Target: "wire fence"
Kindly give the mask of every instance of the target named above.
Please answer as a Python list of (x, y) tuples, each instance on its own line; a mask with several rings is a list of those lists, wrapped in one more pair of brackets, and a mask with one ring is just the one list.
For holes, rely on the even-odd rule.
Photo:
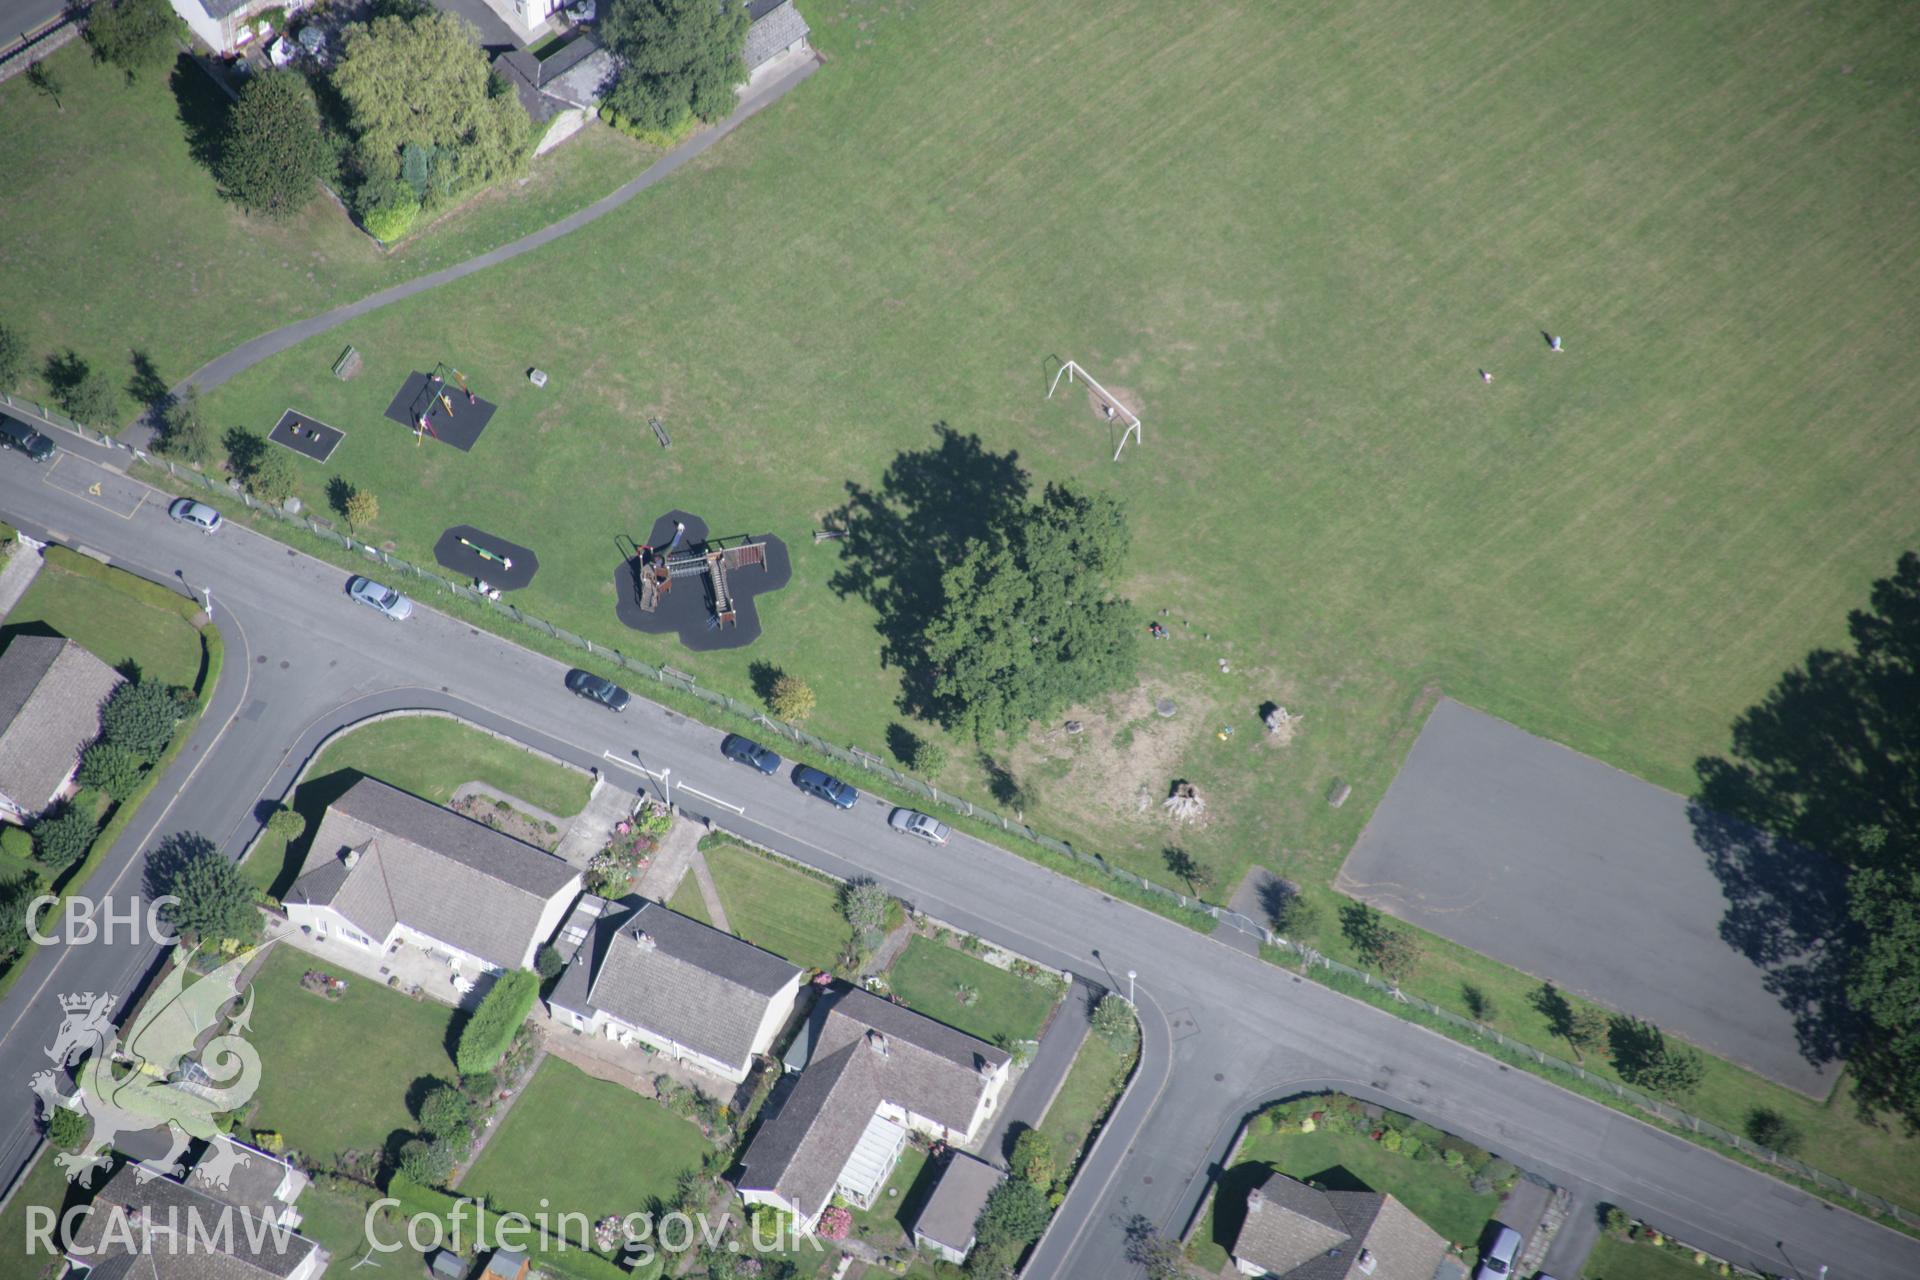
[[(1330, 958), (1311, 947), (1282, 938), (1262, 922), (1112, 865), (1106, 859), (890, 766), (873, 753), (832, 743), (726, 694), (702, 687), (691, 675), (628, 656), (616, 648), (597, 643), (517, 607), (341, 532), (330, 522), (265, 503), (206, 474), (136, 452), (177, 479), (193, 482), (351, 552), (360, 553), (393, 571), (433, 586), (638, 675), (696, 698), (844, 764), (878, 776), (911, 795), (980, 821), (1090, 869), (1106, 878), (1245, 933), (1302, 961), (1373, 989), (1468, 1036), (1494, 1044), (1549, 1071), (1569, 1076), (1614, 1099), (1638, 1107), (1671, 1125), (1723, 1145), (1920, 1231), (1920, 1216), (1791, 1156), (1772, 1150), (1663, 1101), (1512, 1038), (1488, 1026), (1400, 989), (1396, 984)], [(26, 401), (38, 414), (109, 445), (112, 439)], [(14, 398), (0, 394), (0, 400), (15, 405)]]

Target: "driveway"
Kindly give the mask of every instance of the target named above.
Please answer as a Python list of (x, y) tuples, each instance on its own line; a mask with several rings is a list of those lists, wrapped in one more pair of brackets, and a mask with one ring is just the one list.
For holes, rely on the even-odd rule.
[(1694, 837), (1684, 798), (1449, 699), (1440, 701), (1341, 871), (1336, 886), (1401, 918), (1613, 1008), (1645, 1018), (1684, 1039), (1816, 1098), (1830, 1093), (1839, 1064), (1807, 1061), (1797, 1049), (1794, 1016), (1768, 988), (1767, 972), (1719, 937), (1728, 901)]

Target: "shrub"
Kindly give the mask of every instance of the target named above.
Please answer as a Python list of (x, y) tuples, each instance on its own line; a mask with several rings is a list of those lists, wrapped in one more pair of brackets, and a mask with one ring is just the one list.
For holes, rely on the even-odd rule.
[(1423, 1154), (1427, 1154), (1427, 1158), (1431, 1158), (1428, 1147), (1418, 1138), (1410, 1135), (1401, 1135), (1400, 1154), (1409, 1159), (1421, 1159)]
[(1059, 1173), (1057, 1156), (1052, 1143), (1044, 1133), (1034, 1129), (1025, 1129), (1016, 1140), (1010, 1162), (1013, 1173), (1038, 1187), (1049, 1188), (1057, 1179)]
[(103, 791), (116, 802), (126, 802), (139, 787), (144, 773), (144, 761), (129, 749), (107, 742), (96, 742), (87, 748), (83, 754), (78, 773), (79, 780), (83, 785)]
[(816, 1232), (821, 1238), (829, 1240), (841, 1240), (846, 1238), (852, 1225), (851, 1211), (841, 1206), (833, 1205), (824, 1210), (817, 1225)]
[(838, 902), (843, 915), (853, 927), (861, 945), (868, 948), (876, 946), (885, 933), (893, 905), (893, 898), (873, 879), (864, 877), (847, 882), (841, 889)]
[(1051, 1210), (1044, 1191), (1023, 1178), (1015, 1177), (1003, 1181), (994, 1188), (976, 1222), (976, 1234), (979, 1243), (1008, 1243), (1021, 1247), (1038, 1238), (1050, 1217)]
[(470, 1139), (473, 1125), (472, 1103), (457, 1086), (446, 1082), (438, 1082), (428, 1090), (419, 1107), (418, 1118), (425, 1133), (431, 1138), (450, 1142)]
[(233, 863), (203, 836), (181, 831), (164, 842), (147, 863), (147, 889), (153, 896), (170, 895), (178, 900), (163, 907), (163, 917), (174, 931), (203, 943), (249, 943), (258, 937), (262, 921), (256, 906), (256, 891)]
[(1463, 1168), (1465, 1164), (1465, 1157), (1457, 1150), (1449, 1148), (1442, 1151), (1442, 1161), (1450, 1168)]
[(32, 830), (38, 860), (50, 867), (63, 868), (77, 862), (86, 855), (96, 835), (96, 827), (91, 816), (70, 807), (53, 817), (41, 820)]
[(408, 1141), (401, 1148), (396, 1165), (398, 1173), (409, 1181), (428, 1187), (444, 1184), (451, 1175), (453, 1168), (452, 1152), (443, 1144), (416, 1138)]
[(1403, 1135), (1396, 1129), (1388, 1128), (1383, 1131), (1380, 1141), (1381, 1146), (1391, 1152), (1401, 1152), (1404, 1142)]
[(1131, 1006), (1121, 997), (1111, 994), (1104, 997), (1095, 1008), (1090, 1021), (1093, 1032), (1117, 1049), (1126, 1049), (1134, 1043), (1139, 1034), (1137, 1019)]
[(24, 828), (10, 824), (0, 827), (0, 853), (17, 860), (24, 861), (32, 857), (34, 846), (33, 838)]
[(565, 964), (557, 950), (550, 944), (543, 944), (536, 950), (535, 971), (543, 982), (550, 981), (560, 975), (564, 969)]
[(161, 434), (155, 445), (156, 450), (165, 456), (204, 466), (211, 456), (213, 441), (200, 405), (198, 387), (189, 386), (183, 393), (166, 404), (161, 414)]
[(298, 812), (290, 807), (282, 805), (274, 810), (266, 825), (268, 831), (277, 837), (288, 842), (298, 839), (306, 829), (306, 819)]
[(272, 505), (281, 505), (292, 493), (296, 478), (291, 461), (285, 451), (273, 450), (262, 455), (246, 481), (249, 492), (260, 501)]
[(935, 779), (945, 769), (949, 758), (946, 749), (940, 743), (920, 738), (916, 743), (910, 763), (912, 771), (930, 779)]
[(1802, 1133), (1785, 1115), (1771, 1108), (1761, 1107), (1750, 1111), (1746, 1121), (1746, 1134), (1753, 1142), (1782, 1155), (1793, 1155), (1802, 1143)]
[(155, 760), (165, 752), (182, 715), (182, 705), (173, 688), (157, 681), (142, 680), (120, 684), (101, 711), (102, 736), (104, 741), (127, 750), (148, 761)]
[(89, 1120), (80, 1112), (64, 1106), (55, 1108), (49, 1118), (47, 1135), (49, 1143), (58, 1149), (71, 1151), (79, 1147), (86, 1139), (89, 1129)]
[(1517, 1180), (1518, 1172), (1515, 1166), (1504, 1160), (1495, 1158), (1489, 1161), (1480, 1174), (1495, 1187), (1503, 1190), (1509, 1187)]
[(285, 1143), (283, 1135), (277, 1131), (265, 1130), (254, 1130), (252, 1134), (253, 1143), (260, 1149), (270, 1154), (278, 1154), (285, 1149)]
[(516, 1033), (531, 1011), (539, 989), (539, 975), (527, 970), (516, 970), (501, 976), (468, 1021), (460, 1035), (456, 1052), (456, 1064), (462, 1075), (491, 1071), (506, 1053)]
[(817, 706), (817, 697), (813, 689), (804, 681), (792, 675), (782, 674), (774, 683), (769, 700), (769, 704), (775, 715), (790, 722), (799, 722), (805, 720)]
[(383, 196), (379, 203), (366, 209), (362, 215), (362, 222), (367, 232), (385, 244), (392, 244), (403, 238), (413, 229), (421, 210), (418, 196), (403, 184), (394, 184)]
[(95, 59), (121, 68), (131, 81), (138, 72), (163, 66), (171, 60), (182, 23), (165, 0), (99, 0), (86, 15), (85, 36), (92, 48)]
[(1625, 1237), (1633, 1224), (1627, 1213), (1618, 1206), (1608, 1205), (1605, 1209), (1603, 1220), (1605, 1230), (1613, 1235)]

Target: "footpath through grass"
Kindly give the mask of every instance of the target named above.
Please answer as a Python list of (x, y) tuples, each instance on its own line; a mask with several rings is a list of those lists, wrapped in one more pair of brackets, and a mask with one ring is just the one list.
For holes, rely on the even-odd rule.
[(307, 820), (307, 832), (292, 844), (264, 830), (242, 866), (250, 881), (272, 893), (282, 894), (300, 870), (312, 834), (328, 806), (363, 776), (375, 778), (440, 805), (448, 805), (461, 784), (477, 781), (559, 816), (570, 817), (585, 807), (592, 783), (584, 774), (445, 715), (398, 715), (353, 728), (328, 742), (293, 795), (293, 806)]
[[(654, 1201), (671, 1202), (680, 1173), (697, 1168), (711, 1145), (695, 1124), (619, 1085), (595, 1079), (566, 1062), (548, 1056), (459, 1186), (462, 1195), (482, 1197), (501, 1210), (535, 1214), (583, 1213), (589, 1225), (607, 1215), (638, 1213)], [(574, 1244), (593, 1245), (573, 1231)]]

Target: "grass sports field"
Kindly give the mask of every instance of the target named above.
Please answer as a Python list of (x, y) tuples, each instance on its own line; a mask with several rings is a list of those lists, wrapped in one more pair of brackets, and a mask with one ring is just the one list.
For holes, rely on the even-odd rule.
[[(330, 467), (298, 464), (310, 501), (336, 472), (383, 499), (377, 533), (420, 561), (444, 526), (469, 520), (537, 549), (542, 574), (517, 604), (743, 694), (763, 661), (813, 681), (825, 736), (881, 750), (898, 683), (875, 659), (874, 609), (830, 583), (877, 548), (813, 545), (807, 533), (855, 487), (877, 490), (896, 455), (935, 448), (937, 422), (1032, 471), (1122, 495), (1136, 530), (1131, 595), (1167, 617), (1174, 639), (1146, 646), (1145, 687), (1010, 755), (1030, 816), (1152, 875), (1178, 840), (1229, 887), (1253, 859), (1305, 877), (1329, 876), (1396, 768), (1435, 688), (1674, 788), (1786, 666), (1843, 634), (1845, 614), (1920, 531), (1908, 481), (1920, 456), (1914, 293), (1920, 174), (1903, 164), (1917, 49), (1895, 3), (1852, 6), (1844, 19), (1815, 4), (1553, 8), (1485, 2), (1443, 12), (1402, 0), (1335, 6), (1113, 4), (1087, 23), (1066, 2), (841, 8), (826, 0), (808, 8), (829, 65), (797, 93), (644, 200), (537, 255), (366, 318), (260, 366), (211, 398), (217, 423), (266, 429), (289, 404), (349, 430)], [(774, 530), (794, 548), (794, 583), (761, 601), (767, 636), (749, 651), (698, 657), (624, 631), (613, 618), (614, 541), (678, 504), (721, 531)], [(406, 373), (446, 359), (502, 408), (473, 455), (414, 441), (380, 414)], [(1147, 438), (1114, 466), (1107, 427), (1080, 397), (1043, 401), (1048, 356), (1076, 358), (1140, 408)], [(1179, 832), (1135, 806), (1189, 777), (1211, 798), (1209, 823)], [(1272, 746), (1254, 715), (1270, 699), (1307, 716), (1292, 746)], [(939, 473), (957, 492), (991, 470), (956, 446)], [(345, 341), (367, 354), (366, 373), (343, 385), (327, 369)], [(1334, 812), (1322, 800), (1336, 776), (1354, 783), (1354, 801)], [(942, 779), (983, 794), (969, 758)], [(663, 452), (645, 424), (664, 417), (675, 442)], [(554, 376), (544, 392), (522, 376), (536, 363)]]

